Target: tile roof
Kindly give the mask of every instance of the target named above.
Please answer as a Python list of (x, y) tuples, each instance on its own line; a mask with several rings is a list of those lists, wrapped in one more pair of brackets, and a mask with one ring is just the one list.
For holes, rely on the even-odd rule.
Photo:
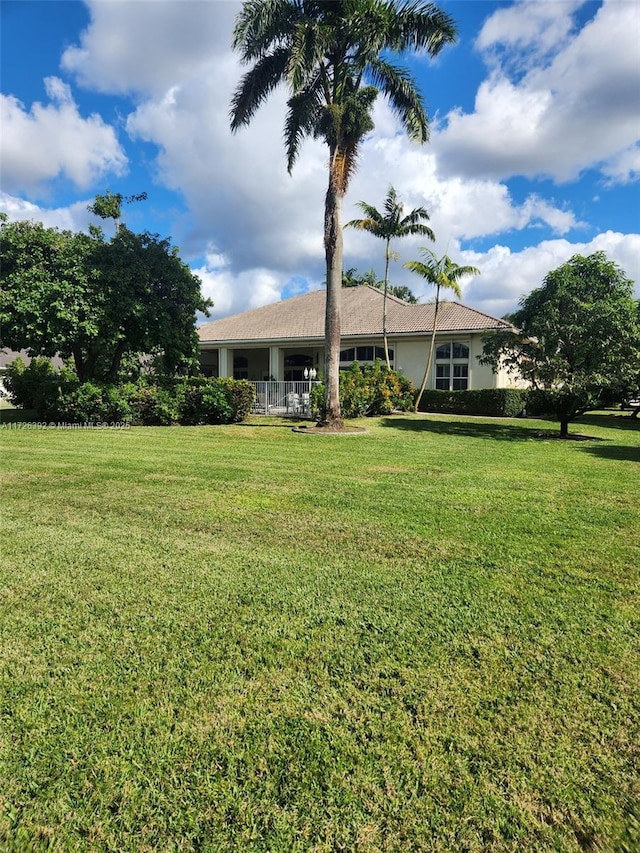
[[(303, 295), (203, 324), (197, 328), (201, 343), (297, 340), (302, 339), (324, 339), (325, 290), (318, 290)], [(342, 339), (382, 334), (382, 312), (383, 292), (366, 285), (342, 289)], [(430, 333), (433, 327), (434, 303), (409, 305), (394, 296), (388, 296), (387, 309), (387, 332), (392, 336)], [(511, 328), (509, 323), (459, 303), (441, 301), (438, 315), (438, 331), (482, 331), (501, 328)]]

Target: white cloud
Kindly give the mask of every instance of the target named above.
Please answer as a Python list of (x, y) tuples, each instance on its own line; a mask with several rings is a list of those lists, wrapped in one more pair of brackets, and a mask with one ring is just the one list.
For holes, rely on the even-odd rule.
[(114, 131), (95, 113), (84, 119), (80, 114), (68, 86), (57, 77), (48, 77), (44, 83), (51, 103), (45, 105), (35, 102), (29, 111), (12, 95), (0, 95), (0, 122), (2, 129), (0, 140), (1, 185), (9, 192), (39, 191), (47, 181), (63, 175), (81, 189), (86, 189), (98, 178), (107, 173), (121, 175), (125, 171), (127, 159)]
[(174, 2), (162, 0), (140, 0), (134, 3), (87, 0), (91, 18), (90, 24), (80, 37), (80, 44), (71, 46), (64, 52), (61, 63), (64, 70), (74, 74), (80, 84), (96, 91), (115, 93), (136, 93), (158, 96), (174, 85), (197, 74), (200, 67), (206, 67), (211, 59), (229, 52), (230, 33), (240, 4), (235, 2)]
[[(602, 168), (611, 182), (619, 173), (628, 180), (631, 172), (625, 164), (640, 136), (638, 44), (640, 33), (640, 7), (637, 3), (608, 0), (574, 38), (565, 39), (569, 26), (568, 13), (580, 5), (534, 1), (500, 10), (489, 19), (477, 40), (480, 47), (490, 51), (499, 45), (507, 51), (488, 79), (479, 87), (473, 114), (452, 110), (438, 141), (440, 165), (444, 174), (483, 175), (497, 179), (515, 175), (550, 176), (559, 181), (573, 180), (586, 168)], [(509, 57), (515, 55), (528, 71), (520, 80), (509, 77)], [(487, 54), (488, 62), (496, 62), (492, 53)]]
[(89, 222), (93, 220), (87, 209), (92, 199), (78, 201), (67, 207), (55, 208), (46, 208), (14, 196), (0, 190), (0, 211), (6, 213), (10, 221), (18, 221), (23, 220), (41, 222), (47, 227), (53, 227), (65, 230), (77, 231), (86, 230)]
[(482, 275), (473, 279), (463, 287), (463, 301), (498, 317), (513, 311), (522, 297), (541, 285), (547, 274), (569, 260), (575, 254), (587, 256), (599, 251), (604, 251), (608, 258), (618, 264), (628, 277), (636, 282), (635, 295), (640, 298), (640, 234), (623, 234), (609, 231), (600, 234), (587, 242), (577, 243), (562, 239), (545, 241), (517, 252), (498, 244), (486, 252), (462, 251), (460, 263), (472, 264), (481, 269)]
[(225, 258), (214, 252), (207, 255), (205, 265), (192, 271), (201, 278), (203, 295), (213, 300), (215, 306), (211, 310), (212, 317), (216, 318), (263, 306), (281, 300), (283, 290), (287, 282), (287, 277), (266, 269), (254, 268), (235, 273), (230, 269)]

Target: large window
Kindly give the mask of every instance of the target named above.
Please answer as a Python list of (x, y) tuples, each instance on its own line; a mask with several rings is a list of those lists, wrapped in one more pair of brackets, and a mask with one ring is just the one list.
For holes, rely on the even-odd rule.
[(439, 345), (436, 350), (435, 383), (436, 390), (467, 390), (469, 381), (469, 346), (461, 342), (453, 341)]
[[(362, 364), (372, 364), (378, 359), (384, 361), (385, 357), (384, 347), (375, 345), (360, 345), (362, 346), (352, 347), (340, 351), (340, 369), (347, 369), (355, 360)], [(394, 350), (389, 348), (389, 357), (392, 367), (394, 359)]]

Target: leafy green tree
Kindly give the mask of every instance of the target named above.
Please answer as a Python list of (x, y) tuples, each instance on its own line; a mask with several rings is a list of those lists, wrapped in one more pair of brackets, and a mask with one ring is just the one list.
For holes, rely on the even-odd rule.
[(418, 300), (409, 287), (402, 285), (389, 285), (388, 290), (388, 294), (394, 296), (399, 299), (410, 304), (418, 304)]
[(430, 343), (427, 363), (422, 383), (415, 404), (415, 412), (419, 411), (419, 405), (430, 375), (432, 367), (437, 329), (437, 320), (440, 301), (440, 290), (444, 289), (452, 291), (457, 299), (461, 298), (460, 280), (467, 276), (481, 274), (477, 267), (457, 265), (446, 253), (439, 259), (431, 249), (424, 247), (420, 250), (426, 260), (422, 261), (409, 261), (402, 266), (418, 274), (428, 282), (436, 287), (436, 292), (433, 327)]
[(86, 208), (93, 214), (104, 219), (113, 219), (115, 224), (116, 233), (118, 232), (121, 224), (122, 204), (146, 200), (147, 196), (147, 192), (128, 196), (124, 196), (119, 193), (113, 193), (108, 191), (103, 195), (96, 195), (94, 202)]
[(147, 233), (135, 234), (122, 225), (112, 240), (107, 242), (101, 230), (95, 228), (88, 234), (46, 228), (38, 222), (9, 222), (5, 219), (0, 223), (2, 278), (0, 301), (1, 345), (13, 349), (26, 349), (30, 355), (59, 356), (73, 360), (79, 380), (114, 381), (125, 356), (160, 352), (166, 372), (184, 372), (197, 366), (196, 310), (206, 312), (211, 303), (202, 297), (199, 280), (181, 260), (168, 241)]
[(447, 44), (454, 42), (456, 34), (452, 19), (433, 4), (417, 0), (246, 0), (234, 24), (233, 46), (244, 63), (253, 67), (243, 76), (231, 102), (231, 127), (234, 132), (250, 122), (258, 108), (280, 83), (285, 83), (289, 91), (284, 135), (288, 169), (291, 173), (305, 136), (323, 139), (329, 149), (329, 176), (324, 215), (324, 240), (327, 284), (325, 332), (326, 424), (331, 427), (341, 427), (339, 393), (340, 311), (343, 257), (341, 213), (343, 197), (356, 166), (362, 140), (373, 128), (372, 110), (379, 91), (384, 94), (410, 137), (424, 143), (428, 137), (428, 122), (420, 93), (408, 69), (393, 63), (390, 55), (423, 50), (434, 56)]
[(358, 273), (357, 268), (353, 267), (343, 271), (342, 287), (354, 287), (366, 285), (374, 287), (379, 287), (382, 283), (377, 277), (375, 271), (371, 269), (364, 273)]
[(544, 395), (560, 422), (560, 436), (566, 439), (570, 421), (584, 412), (597, 407), (604, 397), (621, 399), (637, 380), (640, 363), (640, 305), (632, 299), (633, 285), (624, 272), (601, 251), (586, 257), (576, 255), (545, 277), (543, 285), (521, 300), (520, 309), (510, 316), (518, 331), (494, 333), (486, 338), (481, 361), (497, 369), (501, 366), (520, 375)]
[(357, 202), (365, 217), (349, 221), (346, 226), (365, 231), (385, 241), (385, 272), (383, 286), (383, 318), (382, 322), (384, 347), (386, 364), (389, 369), (390, 365), (387, 331), (387, 296), (389, 288), (389, 268), (391, 259), (397, 259), (397, 254), (391, 250), (391, 240), (413, 235), (423, 235), (434, 241), (433, 231), (421, 220), (429, 220), (429, 215), (425, 207), (417, 207), (404, 216), (404, 205), (398, 198), (394, 187), (390, 186), (384, 202), (383, 213), (364, 201)]

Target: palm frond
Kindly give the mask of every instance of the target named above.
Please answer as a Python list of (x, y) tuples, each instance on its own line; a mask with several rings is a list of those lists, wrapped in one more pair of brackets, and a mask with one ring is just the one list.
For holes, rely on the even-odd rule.
[(410, 49), (425, 50), (432, 56), (436, 56), (445, 45), (454, 43), (457, 38), (456, 27), (452, 17), (432, 3), (421, 0), (407, 0), (399, 5), (389, 0), (384, 5), (392, 7), (387, 13), (387, 43), (389, 48), (396, 52), (403, 52)]
[(288, 61), (288, 51), (282, 47), (262, 57), (243, 77), (232, 98), (230, 112), (231, 130), (235, 131), (244, 125), (249, 124), (255, 113), (269, 95), (286, 76)]
[(406, 68), (396, 66), (385, 60), (375, 57), (368, 62), (367, 75), (373, 84), (380, 89), (387, 98), (392, 110), (396, 114), (408, 135), (411, 139), (425, 143), (429, 137), (428, 118), (423, 106), (421, 94), (413, 77)]
[(302, 14), (301, 3), (297, 0), (246, 0), (236, 18), (232, 38), (232, 49), (237, 51), (243, 64), (259, 59), (273, 48), (287, 41), (294, 23)]
[(291, 172), (297, 158), (301, 144), (305, 137), (316, 135), (318, 126), (321, 120), (323, 108), (319, 91), (321, 87), (319, 74), (308, 88), (290, 97), (287, 103), (287, 112), (284, 131), (284, 138), (288, 171)]

